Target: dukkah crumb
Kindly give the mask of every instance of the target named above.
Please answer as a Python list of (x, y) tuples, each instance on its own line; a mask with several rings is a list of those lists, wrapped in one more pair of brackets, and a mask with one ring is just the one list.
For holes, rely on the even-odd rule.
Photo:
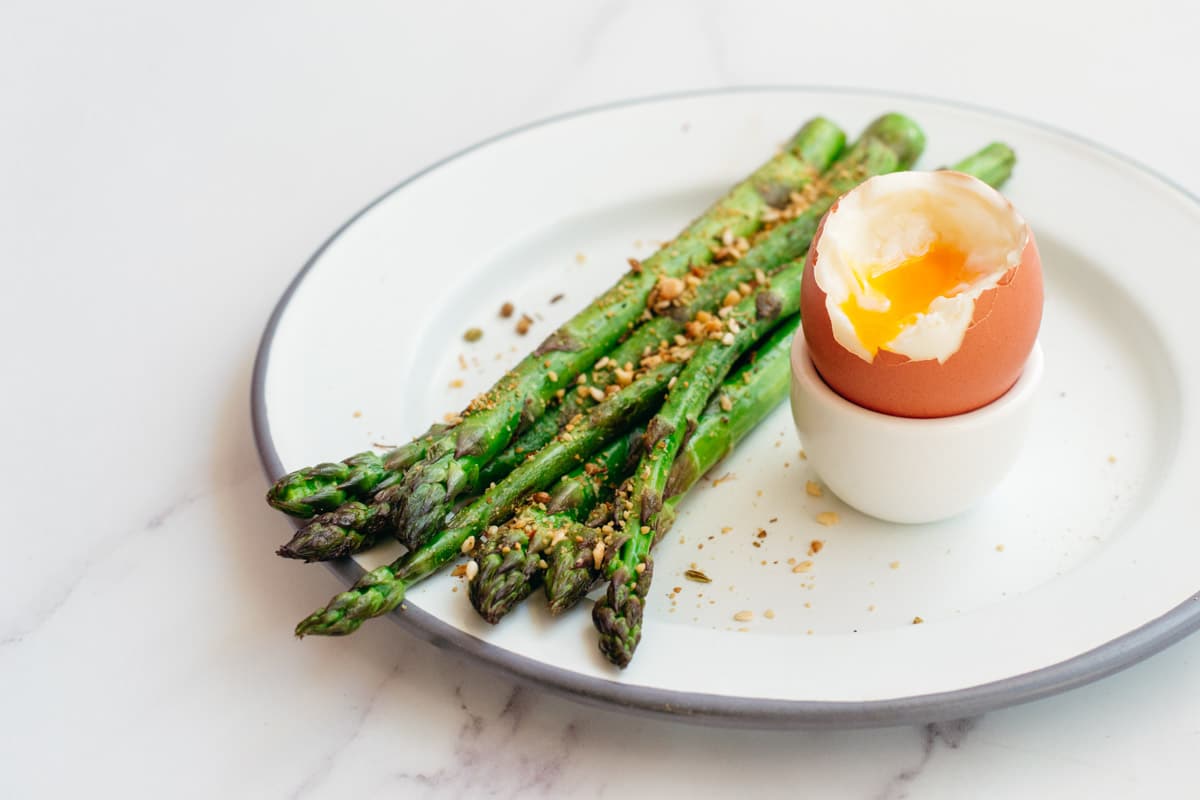
[(477, 327), (473, 327), (466, 330), (463, 335), (463, 339), (468, 342), (475, 342), (481, 339), (483, 335), (483, 330)]
[(1107, 459), (1108, 463), (1110, 464), (1114, 464), (1118, 461), (1115, 455), (1109, 455)]
[(912, 623), (913, 625), (922, 624), (924, 621), (922, 617), (918, 616), (914, 616)]
[(727, 534), (733, 530), (733, 528), (729, 526), (724, 526), (720, 529), (721, 534)]
[(562, 300), (566, 296), (562, 293), (558, 293), (550, 298), (549, 303), (554, 304)]
[(802, 449), (798, 451), (798, 455), (801, 460), (807, 460), (807, 456), (805, 450)]
[(823, 497), (823, 491), (821, 486), (814, 481), (808, 480), (805, 487), (806, 493), (808, 496), (815, 497)]
[(818, 524), (828, 527), (837, 525), (839, 522), (839, 517), (837, 513), (832, 511), (824, 511), (826, 512), (821, 512), (816, 515), (816, 520)]
[(775, 619), (775, 612), (771, 609), (767, 609), (763, 611), (763, 616), (767, 619)]
[(582, 264), (586, 263), (587, 258), (585, 254), (581, 252), (577, 252), (575, 256), (575, 260), (577, 264)]
[(509, 302), (504, 302), (499, 311), (499, 316), (506, 319), (512, 316), (515, 310), (513, 303)]
[(1003, 552), (1005, 549), (1005, 545), (1003, 544), (997, 544), (994, 549), (998, 552)]
[(444, 422), (451, 425), (458, 425), (462, 420), (462, 416), (457, 412), (446, 412), (443, 416)]
[(526, 335), (530, 329), (534, 320), (526, 314), (522, 314), (515, 327), (516, 332), (520, 335)]
[(702, 583), (711, 583), (711, 579), (705, 572), (693, 568), (685, 570), (684, 575), (685, 578), (692, 581)]
[(753, 612), (749, 610), (742, 610), (733, 615), (733, 620), (740, 622), (747, 622), (752, 620), (754, 616)]
[(792, 572), (795, 573), (804, 573), (810, 571), (813, 565), (812, 560), (806, 560), (798, 563), (793, 567)]
[(458, 354), (458, 362), (461, 370), (466, 371), (468, 368), (468, 364), (463, 354)]
[(815, 555), (821, 551), (826, 543), (822, 540), (811, 540), (808, 553), (811, 555)]
[[(462, 577), (466, 575), (467, 568), (467, 564), (458, 564), (451, 572), (451, 577)], [(473, 563), (472, 561), (467, 563)]]
[(728, 472), (712, 481), (712, 487), (714, 488), (725, 482), (736, 479), (736, 475), (732, 472)]
[(361, 418), (362, 414), (361, 410), (355, 410), (352, 414), (353, 418)]
[(900, 561), (892, 561), (889, 565), (890, 569), (895, 570), (899, 569), (900, 565)]
[(463, 380), (459, 379), (454, 379), (449, 382), (450, 388), (454, 389), (463, 388), (464, 384)]

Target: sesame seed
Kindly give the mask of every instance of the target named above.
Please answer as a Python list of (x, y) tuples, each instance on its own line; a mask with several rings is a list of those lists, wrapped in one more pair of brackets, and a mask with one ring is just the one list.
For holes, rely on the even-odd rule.
[(734, 614), (733, 619), (739, 622), (744, 622), (751, 621), (754, 616), (753, 612), (749, 610), (743, 610)]
[(733, 404), (728, 395), (722, 394), (719, 399), (719, 405), (722, 410), (727, 412), (731, 411)]

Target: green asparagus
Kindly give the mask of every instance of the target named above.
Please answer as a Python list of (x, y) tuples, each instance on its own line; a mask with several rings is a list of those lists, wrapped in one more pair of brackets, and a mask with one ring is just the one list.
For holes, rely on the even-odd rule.
[(445, 529), (418, 548), (413, 549), (389, 565), (380, 567), (366, 574), (348, 591), (335, 596), (325, 608), (317, 611), (297, 625), (296, 635), (342, 635), (353, 632), (366, 620), (386, 613), (399, 606), (408, 587), (430, 575), (460, 555), (471, 538), (480, 536), (488, 526), (507, 519), (524, 496), (532, 492), (543, 490), (648, 414), (659, 404), (670, 381), (682, 368), (681, 362), (666, 361), (648, 370), (635, 381), (589, 411), (586, 416), (517, 468), (506, 478), (456, 513)]
[[(645, 348), (654, 348), (661, 341), (673, 339), (699, 310), (713, 310), (732, 291), (746, 285), (755, 285), (759, 275), (768, 275), (792, 259), (804, 256), (822, 212), (840, 195), (867, 177), (908, 167), (919, 154), (921, 142), (913, 139), (908, 121), (899, 115), (885, 114), (870, 124), (856, 143), (804, 191), (806, 196), (790, 198), (782, 213), (773, 208), (764, 213), (768, 222), (753, 247), (734, 263), (713, 269), (697, 287), (666, 307), (663, 314), (640, 325), (629, 338), (601, 360), (610, 366), (592, 373), (593, 393), (613, 383), (616, 366), (637, 362)], [(278, 554), (315, 560), (337, 557), (371, 546), (388, 529), (379, 513), (368, 514), (355, 505), (314, 521), (313, 530), (303, 529)], [(500, 480), (526, 457), (549, 441), (564, 422), (596, 402), (590, 392), (568, 394), (556, 413), (546, 412), (508, 447), (481, 468), (477, 484), (481, 486)], [(387, 505), (389, 516), (406, 488), (390, 475), (379, 486), (376, 505)], [(394, 452), (403, 454), (408, 464), (419, 446), (427, 447), (431, 437), (425, 436)], [(342, 523), (366, 516), (373, 521), (373, 534)]]
[(566, 475), (545, 496), (536, 496), (512, 519), (495, 529), (489, 529), (471, 554), (479, 572), (469, 584), (468, 596), (473, 606), (486, 621), (495, 624), (538, 586), (545, 566), (544, 554), (556, 539), (577, 534), (585, 518), (593, 512), (605, 493), (610, 493), (627, 473), (631, 458), (636, 459), (643, 430), (636, 428), (609, 445), (590, 462)]
[(478, 490), (481, 469), (507, 446), (516, 433), (542, 415), (553, 396), (616, 344), (618, 338), (635, 324), (661, 277), (678, 278), (693, 266), (710, 263), (715, 255), (711, 249), (727, 229), (735, 236), (749, 236), (762, 227), (764, 212), (816, 178), (837, 156), (845, 141), (840, 129), (820, 118), (805, 125), (788, 146), (736, 187), (679, 235), (643, 263), (631, 261), (631, 268), (615, 285), (552, 334), (493, 387), (472, 401), (464, 420), (432, 443), (424, 459), (409, 469), (403, 479), (395, 513), (398, 538), (410, 547), (417, 547), (441, 525), (456, 498)]
[[(695, 430), (675, 460), (667, 482), (667, 505), (674, 509), (689, 489), (710, 469), (725, 457), (741, 439), (772, 411), (787, 394), (790, 374), (789, 356), (791, 340), (799, 324), (799, 316), (793, 316), (785, 321), (753, 351), (742, 359), (742, 363), (726, 379), (701, 416)], [(546, 558), (545, 591), (551, 612), (559, 614), (574, 606), (589, 591), (601, 574), (595, 556), (604, 553), (603, 538), (612, 529), (598, 530), (596, 525), (578, 526), (573, 536), (562, 537), (554, 545)]]

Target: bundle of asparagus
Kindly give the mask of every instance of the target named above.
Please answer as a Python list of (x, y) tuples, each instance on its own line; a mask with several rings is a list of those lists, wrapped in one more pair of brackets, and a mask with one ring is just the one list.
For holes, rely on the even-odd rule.
[[(784, 148), (649, 259), (635, 262), (614, 286), (555, 332), (488, 391), (473, 400), (455, 426), (438, 425), (388, 454), (361, 453), (340, 462), (298, 470), (278, 480), (266, 495), (271, 506), (308, 521), (278, 554), (311, 561), (345, 557), (392, 535), (409, 548), (397, 561), (372, 571), (297, 626), (297, 636), (349, 634), (366, 620), (398, 608), (408, 588), (466, 553), (470, 601), (486, 620), (496, 622), (541, 585), (555, 614), (573, 606), (600, 580), (608, 585), (593, 611), (603, 653), (618, 666), (627, 666), (641, 638), (641, 618), (653, 570), (650, 550), (672, 524), (676, 506), (690, 488), (787, 394), (789, 342), (797, 326), (801, 270), (819, 220), (839, 196), (869, 176), (909, 168), (925, 146), (920, 127), (902, 115), (886, 114), (872, 123), (849, 149), (840, 129), (821, 117), (808, 122)], [(996, 143), (953, 167), (997, 185), (1007, 178), (1014, 160), (1011, 150)]]

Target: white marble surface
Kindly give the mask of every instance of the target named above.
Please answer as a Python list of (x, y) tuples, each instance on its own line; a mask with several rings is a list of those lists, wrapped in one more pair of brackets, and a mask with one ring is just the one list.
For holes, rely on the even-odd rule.
[(248, 420), (249, 371), (257, 338), (276, 297), (308, 254), (354, 210), (405, 175), (475, 140), (534, 118), (631, 95), (744, 83), (831, 83), (912, 91), (982, 103), (1070, 128), (1138, 158), (1200, 193), (1192, 81), (1199, 72), (1196, 9), (1148, 2), (1111, 13), (1087, 4), (1009, 3), (971, 14), (962, 3), (758, 3), (376, 3), (66, 3), (11, 0), (0, 7), (0, 361), (0, 484), (8, 501), (0, 576), (0, 796), (345, 797), (369, 792), (402, 797), (602, 797), (755, 795), (878, 798), (1193, 796), (1200, 743), (1200, 638), (1193, 638), (1115, 677), (1059, 697), (962, 722), (918, 728), (805, 734), (715, 730), (618, 715), (537, 694), (382, 624), (346, 640), (293, 640), (290, 626), (339, 587), (331, 573), (284, 562), (270, 552), (288, 524), (267, 508)]

